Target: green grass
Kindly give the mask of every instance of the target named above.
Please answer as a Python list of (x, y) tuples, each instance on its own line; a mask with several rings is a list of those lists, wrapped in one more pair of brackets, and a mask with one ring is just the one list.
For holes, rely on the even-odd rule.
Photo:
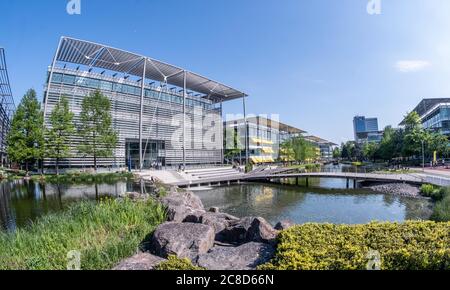
[(36, 181), (52, 183), (59, 183), (82, 184), (92, 184), (99, 183), (114, 184), (119, 181), (133, 178), (133, 174), (128, 172), (124, 172), (120, 173), (100, 173), (96, 174), (86, 173), (71, 173), (59, 175), (38, 175), (32, 176), (32, 179)]
[(391, 175), (398, 174), (412, 174), (420, 172), (416, 170), (400, 169), (402, 170), (382, 170), (374, 172), (374, 173), (379, 174), (393, 174)]
[(62, 270), (67, 269), (67, 254), (71, 251), (79, 251), (81, 255), (81, 268), (87, 270), (97, 270), (110, 269), (123, 259), (133, 255), (144, 240), (154, 230), (156, 226), (165, 221), (165, 209), (154, 201), (142, 202), (135, 202), (128, 200), (108, 200), (97, 203), (91, 202), (82, 202), (70, 207), (65, 211), (60, 213), (46, 216), (40, 219), (35, 223), (23, 229), (19, 229), (14, 233), (0, 233), (0, 269), (55, 270)]
[(291, 169), (298, 169), (302, 170), (304, 169), (309, 170), (313, 170), (320, 169), (322, 165), (320, 164), (302, 164), (298, 165), (293, 165), (288, 167)]
[(346, 225), (316, 224), (307, 224), (294, 227), (281, 233), (278, 238), (278, 246), (276, 256), (269, 264), (264, 265), (259, 269), (266, 270), (366, 270), (372, 257), (377, 257), (370, 253), (376, 250), (381, 262), (379, 265), (381, 270), (450, 270), (450, 223), (420, 222), (407, 222), (403, 224), (391, 223), (376, 223), (352, 226)]
[(421, 193), (423, 196), (432, 198), (435, 202), (433, 213), (431, 217), (431, 220), (439, 222), (450, 222), (450, 187), (440, 187), (427, 184), (421, 185)]
[(433, 197), (436, 201), (436, 202), (433, 213), (431, 217), (432, 220), (436, 221), (445, 222), (449, 222), (450, 220), (450, 187), (444, 187), (437, 191), (437, 193), (434, 193)]

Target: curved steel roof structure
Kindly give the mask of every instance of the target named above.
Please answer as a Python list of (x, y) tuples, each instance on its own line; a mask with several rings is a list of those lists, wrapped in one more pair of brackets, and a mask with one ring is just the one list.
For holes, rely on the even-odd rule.
[(247, 97), (245, 93), (200, 75), (175, 66), (145, 56), (104, 45), (62, 36), (56, 55), (56, 61), (83, 65), (101, 68), (110, 71), (118, 72), (146, 79), (163, 82), (175, 86), (199, 93), (203, 94), (205, 99), (206, 98), (216, 102), (220, 102)]

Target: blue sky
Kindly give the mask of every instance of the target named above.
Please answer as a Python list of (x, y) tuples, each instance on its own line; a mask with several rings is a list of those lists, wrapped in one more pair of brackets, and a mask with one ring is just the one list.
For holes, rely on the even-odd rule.
[[(352, 117), (359, 114), (379, 118), (381, 127), (398, 124), (406, 112), (410, 110), (423, 98), (450, 97), (450, 0), (382, 0), (382, 15), (368, 15), (366, 7), (370, 0), (192, 0), (188, 1), (162, 0), (132, 0), (126, 1), (82, 0), (82, 15), (70, 15), (66, 13), (66, 0), (29, 1), (23, 0), (0, 0), (0, 45), (6, 49), (13, 91), (17, 102), (28, 88), (35, 88), (41, 97), (47, 68), (50, 63), (61, 35), (69, 36), (106, 44), (153, 57), (191, 70), (238, 88), (249, 94), (248, 111), (255, 114), (279, 114), (282, 121), (338, 143), (353, 138)], [(241, 112), (241, 102), (235, 101), (225, 105), (226, 112)]]

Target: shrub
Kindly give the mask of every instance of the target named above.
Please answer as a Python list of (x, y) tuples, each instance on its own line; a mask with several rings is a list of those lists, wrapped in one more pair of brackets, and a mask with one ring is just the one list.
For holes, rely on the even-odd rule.
[(181, 270), (185, 271), (198, 270), (204, 270), (206, 269), (200, 267), (194, 266), (190, 260), (188, 259), (180, 259), (175, 256), (169, 256), (168, 261), (166, 261), (162, 263), (155, 268), (157, 270)]
[(431, 217), (432, 220), (439, 222), (449, 222), (450, 220), (450, 194), (448, 193), (443, 193), (443, 195), (442, 199), (436, 202), (433, 213)]
[(425, 184), (421, 186), (420, 191), (423, 196), (432, 198), (434, 201), (442, 199), (443, 195), (450, 189), (444, 187), (442, 188), (429, 184)]
[(79, 251), (81, 255), (81, 268), (87, 270), (105, 270), (110, 269), (123, 259), (133, 255), (147, 235), (153, 231), (157, 225), (165, 221), (165, 212), (162, 206), (153, 201), (143, 202), (135, 202), (128, 200), (111, 200), (107, 199), (97, 203), (85, 201), (74, 205), (63, 212), (43, 217), (35, 223), (24, 229), (19, 229), (14, 233), (0, 233), (0, 269), (11, 270), (63, 270), (67, 268), (67, 255), (69, 251)]
[(320, 164), (306, 164), (305, 167), (305, 169), (309, 171), (312, 170), (318, 170), (322, 167), (321, 166)]
[(420, 189), (421, 194), (428, 197), (431, 197), (435, 191), (436, 190), (435, 186), (434, 186), (430, 184), (423, 184)]
[(272, 262), (261, 267), (262, 270), (366, 270), (369, 261), (368, 252), (373, 251), (378, 251), (381, 259), (381, 270), (450, 270), (450, 223), (418, 222), (408, 222), (403, 224), (389, 223), (375, 223), (357, 226), (322, 224), (308, 224), (294, 227), (281, 233), (278, 237), (279, 243), (276, 255)]

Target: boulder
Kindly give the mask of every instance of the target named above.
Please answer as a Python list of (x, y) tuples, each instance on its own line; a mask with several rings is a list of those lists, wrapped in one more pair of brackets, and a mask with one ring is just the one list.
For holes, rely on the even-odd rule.
[(203, 254), (207, 252), (214, 246), (215, 232), (211, 226), (201, 224), (189, 223), (176, 223), (171, 222), (160, 225), (155, 231), (151, 240), (151, 252), (159, 256), (166, 258), (171, 255), (175, 255), (181, 258), (188, 258), (192, 260), (200, 254)]
[(209, 209), (209, 212), (214, 213), (219, 213), (220, 211), (221, 210), (217, 207), (213, 207)]
[(204, 207), (199, 197), (194, 194), (190, 192), (185, 192), (181, 193), (173, 192), (160, 200), (162, 204), (167, 207), (167, 211), (168, 221), (181, 222), (197, 222), (201, 214), (205, 213)]
[(140, 253), (136, 255), (123, 261), (112, 270), (135, 270), (139, 271), (144, 270), (154, 270), (155, 267), (166, 260), (160, 257), (155, 256), (149, 253)]
[(295, 224), (289, 221), (282, 221), (278, 223), (277, 224), (275, 227), (276, 230), (281, 231), (286, 230), (294, 226), (295, 226)]
[(226, 214), (222, 213), (218, 213), (208, 212), (201, 215), (198, 222), (203, 224), (208, 225), (214, 228), (216, 234), (218, 234), (227, 228), (233, 223), (239, 222), (239, 218)]
[(265, 219), (258, 217), (248, 217), (242, 219), (239, 221), (234, 223), (229, 227), (225, 229), (218, 234), (216, 238), (218, 241), (233, 244), (241, 244), (250, 242), (269, 243), (275, 243), (276, 237), (278, 233)]
[(273, 258), (275, 250), (271, 245), (251, 242), (237, 247), (222, 247), (218, 246), (211, 249), (208, 253), (200, 255), (197, 260), (198, 266), (203, 267), (209, 270), (254, 270), (258, 266), (267, 263)]

